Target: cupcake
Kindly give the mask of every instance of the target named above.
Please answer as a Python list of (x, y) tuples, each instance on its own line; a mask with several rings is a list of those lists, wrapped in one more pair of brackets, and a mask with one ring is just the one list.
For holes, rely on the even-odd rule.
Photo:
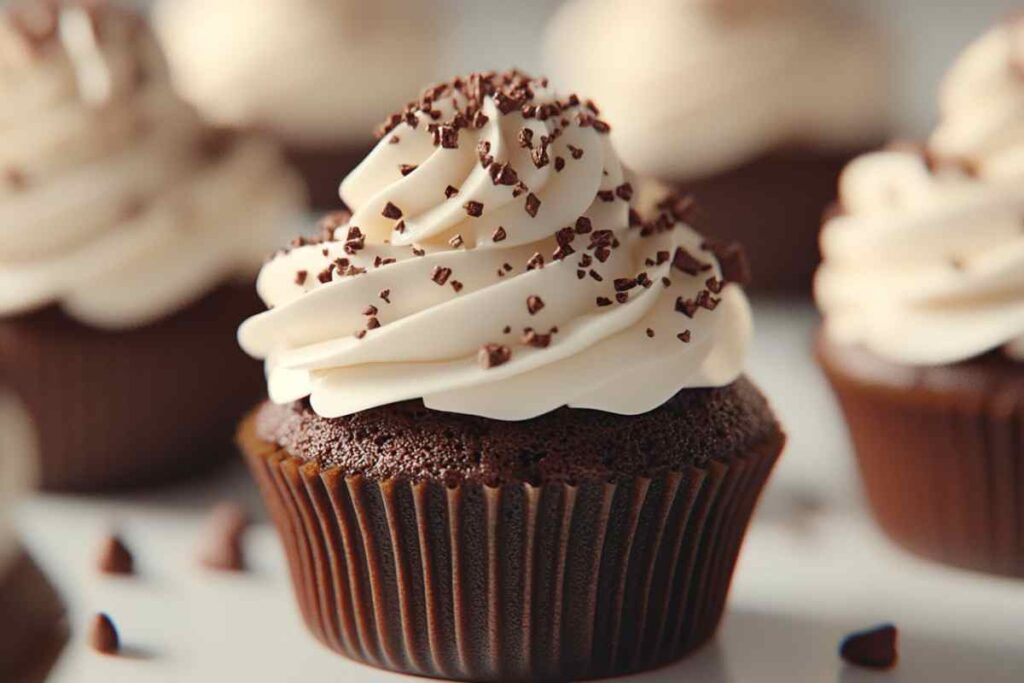
[(25, 455), (24, 443), (34, 437), (27, 415), (19, 401), (10, 395), (0, 392), (0, 635), (0, 681), (43, 682), (68, 639), (68, 629), (63, 606), (55, 591), (32, 559), (20, 546), (14, 529), (13, 508), (29, 486), (33, 464)]
[(844, 410), (872, 510), (883, 528), (899, 544), (920, 555), (957, 566), (1024, 577), (1024, 448), (1020, 439), (1024, 408), (1024, 193), (1024, 62), (1018, 45), (1024, 44), (1024, 23), (1000, 25), (969, 47), (948, 75), (941, 92), (941, 122), (924, 149), (895, 148), (860, 157), (845, 170), (840, 183), (841, 212), (826, 223), (822, 236), (823, 264), (816, 278), (816, 296), (825, 319), (817, 353)]
[(321, 238), (283, 253), (262, 268), (257, 287), (269, 310), (244, 322), (238, 334), (243, 349), (266, 361), (270, 400), (257, 407), (241, 425), (239, 441), (283, 539), (302, 613), (310, 630), (328, 647), (356, 661), (411, 674), (469, 680), (561, 680), (604, 677), (644, 670), (685, 656), (712, 636), (721, 616), (736, 557), (756, 500), (783, 445), (784, 437), (765, 399), (741, 371), (751, 332), (741, 253), (733, 246), (708, 242), (684, 222), (690, 203), (673, 197), (655, 203), (631, 183), (606, 135), (609, 127), (576, 97), (559, 98), (544, 81), (513, 72), (478, 74), (435, 86), (388, 121), (378, 147), (341, 183), (342, 197), (355, 212), (325, 218)]
[(339, 208), (338, 180), (364, 158), (374, 143), (372, 128), (421, 84), (437, 78), (441, 53), (438, 3), (415, 0), (262, 0), (256, 5), (240, 0), (162, 0), (155, 9), (156, 24), (179, 88), (212, 122), (234, 128), (257, 128), (275, 136), (284, 146), (289, 160), (300, 170), (308, 184), (314, 205), (325, 210)]
[(755, 289), (809, 293), (818, 256), (817, 238), (823, 210), (834, 200), (837, 176), (849, 159), (882, 143), (890, 123), (889, 73), (884, 42), (872, 27), (836, 4), (815, 0), (651, 0), (642, 10), (618, 0), (574, 0), (557, 15), (548, 32), (547, 57), (554, 74), (599, 99), (603, 116), (615, 127), (612, 136), (625, 163), (639, 172), (657, 177), (696, 197), (705, 214), (700, 226), (714, 236), (740, 240), (749, 252)]
[(82, 0), (63, 2), (18, 2), (0, 12), (0, 124), (8, 132), (0, 149), (0, 384), (17, 393), (36, 421), (42, 485), (48, 489), (93, 490), (158, 481), (212, 462), (208, 448), (216, 444), (229, 456), (233, 422), (260, 392), (259, 368), (224, 337), (259, 306), (247, 282), (277, 242), (281, 219), (301, 210), (302, 184), (289, 173), (270, 142), (211, 132), (174, 93), (155, 41), (138, 15), (105, 3)]

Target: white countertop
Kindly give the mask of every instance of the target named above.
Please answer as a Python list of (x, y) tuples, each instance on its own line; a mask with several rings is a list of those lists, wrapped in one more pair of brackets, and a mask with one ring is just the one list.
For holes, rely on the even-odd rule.
[[(717, 639), (689, 660), (631, 681), (712, 683), (857, 681), (945, 683), (967, 681), (1005, 683), (1024, 681), (1024, 582), (958, 571), (920, 561), (895, 549), (877, 532), (862, 507), (843, 429), (826, 386), (810, 358), (811, 335), (817, 320), (809, 305), (757, 302), (758, 336), (750, 373), (772, 399), (790, 435), (789, 444), (749, 534), (736, 575), (727, 616)], [(210, 505), (225, 499), (240, 500), (262, 517), (259, 495), (238, 463), (210, 480), (166, 490), (108, 498), (38, 496), (21, 507), (19, 522), (27, 545), (58, 585), (68, 602), (74, 635), (51, 679), (59, 683), (182, 681), (198, 682), (345, 681), (349, 682), (414, 680), (355, 665), (322, 648), (306, 631), (296, 609), (277, 537), (267, 523), (257, 523), (245, 540), (252, 571), (237, 575), (214, 573), (199, 568), (194, 560), (201, 524)], [(901, 661), (892, 672), (879, 673), (844, 666), (835, 653), (844, 633), (891, 620), (900, 627)], [(100, 539), (113, 527), (120, 529), (135, 555), (138, 575), (130, 578), (102, 577), (93, 569)], [(85, 625), (95, 611), (108, 611), (116, 623), (127, 648), (124, 657), (105, 657), (87, 647)]]

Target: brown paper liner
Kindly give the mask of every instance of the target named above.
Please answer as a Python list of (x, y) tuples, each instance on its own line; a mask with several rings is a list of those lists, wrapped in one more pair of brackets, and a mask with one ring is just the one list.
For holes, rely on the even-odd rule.
[(67, 641), (69, 632), (63, 606), (55, 591), (30, 557), (22, 552), (0, 575), (0, 681), (31, 683), (44, 681)]
[(235, 342), (235, 329), (244, 318), (261, 309), (249, 286), (226, 286), (171, 317), (145, 327), (123, 332), (105, 332), (81, 325), (54, 308), (0, 321), (0, 384), (12, 389), (25, 405), (36, 426), (42, 488), (51, 490), (92, 491), (138, 486), (184, 476), (225, 461), (231, 455), (234, 423), (264, 390), (260, 365), (244, 355)]
[(870, 505), (879, 524), (896, 543), (918, 555), (958, 567), (1024, 578), (1024, 382), (1005, 381), (990, 388), (973, 381), (965, 383), (963, 372), (994, 372), (993, 379), (1009, 378), (997, 368), (947, 366), (937, 371), (943, 373), (942, 381), (908, 382), (893, 371), (888, 382), (878, 373), (863, 378), (836, 350), (819, 340), (818, 355), (837, 396), (849, 428)]
[(310, 630), (328, 647), (352, 659), (391, 670), (432, 677), (484, 681), (594, 679), (650, 669), (686, 655), (713, 635), (721, 616), (736, 559), (753, 508), (782, 447), (782, 434), (729, 461), (629, 483), (603, 483), (487, 486), (469, 483), (452, 488), (439, 484), (392, 480), (377, 482), (304, 463), (256, 436), (251, 417), (243, 426), (239, 441), (283, 540), (300, 609)]
[(845, 165), (860, 153), (876, 147), (869, 139), (862, 148), (843, 150), (816, 150), (801, 148), (775, 151), (714, 175), (695, 179), (676, 179), (672, 184), (685, 193), (692, 193), (697, 202), (696, 225), (707, 236), (739, 241), (745, 248), (753, 276), (749, 289), (757, 291), (781, 291), (810, 294), (814, 270), (820, 261), (818, 242), (823, 213), (836, 199), (838, 178)]

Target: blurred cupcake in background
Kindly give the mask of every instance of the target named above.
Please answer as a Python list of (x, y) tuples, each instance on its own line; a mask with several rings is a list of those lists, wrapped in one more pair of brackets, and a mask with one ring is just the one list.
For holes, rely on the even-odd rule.
[(834, 200), (836, 179), (844, 164), (856, 154), (878, 146), (889, 133), (891, 98), (886, 46), (878, 32), (842, 7), (818, 0), (651, 0), (642, 7), (618, 0), (575, 0), (567, 4), (549, 27), (546, 54), (555, 80), (573, 84), (598, 100), (624, 162), (636, 171), (656, 176), (695, 196), (710, 234), (741, 241), (750, 252), (754, 288), (808, 292), (818, 257), (816, 240), (823, 210)]
[(219, 125), (237, 128), (255, 128), (268, 132), (283, 143), (290, 161), (304, 174), (316, 208), (331, 209), (340, 206), (338, 179), (357, 164), (374, 145), (373, 128), (389, 114), (393, 106), (439, 76), (440, 35), (438, 2), (413, 0), (162, 0), (155, 9), (155, 20), (179, 89), (209, 119)]
[(1024, 297), (1024, 22), (999, 25), (967, 49), (947, 77), (941, 91), (941, 121), (925, 149), (896, 148), (860, 157), (844, 171), (840, 185), (841, 212), (825, 224), (822, 239), (824, 262), (816, 279), (816, 297), (826, 319), (817, 352), (845, 413), (871, 504), (879, 523), (900, 544), (922, 555), (959, 566), (1024, 577)]
[(36, 439), (30, 419), (21, 402), (11, 394), (0, 390), (0, 637), (0, 681), (34, 682), (43, 681), (67, 641), (68, 631), (63, 604), (46, 578), (31, 558), (19, 544), (13, 519), (15, 506), (31, 486), (35, 465), (28, 456), (26, 445)]
[(212, 133), (174, 92), (155, 40), (139, 15), (104, 2), (47, 0), (14, 3), (0, 14), (0, 127), (5, 132), (0, 147), (0, 383), (18, 394), (36, 423), (43, 486), (55, 489), (89, 490), (158, 481), (212, 460), (207, 448), (215, 441), (230, 444), (231, 420), (260, 391), (260, 370), (233, 347), (231, 329), (257, 306), (248, 281), (277, 243), (280, 225), (302, 209), (302, 189), (270, 142)]

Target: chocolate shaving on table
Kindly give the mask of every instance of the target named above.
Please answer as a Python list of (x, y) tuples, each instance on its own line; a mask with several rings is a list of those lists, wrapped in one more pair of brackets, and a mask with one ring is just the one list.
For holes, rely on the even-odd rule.
[(118, 535), (110, 534), (103, 541), (97, 559), (97, 568), (101, 573), (111, 575), (132, 575), (134, 571), (134, 560), (130, 551)]
[(117, 630), (111, 618), (105, 613), (96, 613), (89, 624), (88, 641), (91, 648), (96, 652), (109, 655), (117, 654), (121, 648), (120, 638)]
[(199, 563), (205, 568), (220, 571), (244, 571), (246, 566), (242, 543), (245, 532), (249, 525), (248, 517), (242, 508), (234, 503), (221, 503), (211, 511), (204, 525), (198, 556)]

